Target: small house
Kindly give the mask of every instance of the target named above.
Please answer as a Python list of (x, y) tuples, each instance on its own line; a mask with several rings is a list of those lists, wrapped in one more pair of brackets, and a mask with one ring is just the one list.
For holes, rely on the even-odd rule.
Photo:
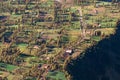
[(69, 49), (65, 50), (65, 53), (69, 53), (67, 54), (71, 55), (73, 54), (73, 49)]
[(63, 55), (64, 58), (66, 58), (71, 55), (73, 54), (73, 50), (71, 49), (66, 49)]
[(38, 45), (34, 45), (33, 49), (34, 48), (35, 49), (39, 49), (39, 46)]

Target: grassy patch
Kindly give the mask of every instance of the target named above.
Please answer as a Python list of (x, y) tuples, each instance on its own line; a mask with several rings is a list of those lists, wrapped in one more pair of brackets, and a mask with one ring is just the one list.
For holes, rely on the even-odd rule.
[(66, 80), (64, 73), (63, 73), (59, 71), (54, 71), (56, 72), (49, 72), (47, 76), (48, 79), (59, 80)]
[(6, 69), (8, 71), (12, 71), (18, 67), (10, 64), (0, 62), (0, 67)]
[(25, 51), (28, 44), (22, 43), (21, 44), (17, 44), (18, 48), (23, 52)]
[(98, 36), (93, 36), (92, 39), (96, 41), (100, 41), (100, 37)]

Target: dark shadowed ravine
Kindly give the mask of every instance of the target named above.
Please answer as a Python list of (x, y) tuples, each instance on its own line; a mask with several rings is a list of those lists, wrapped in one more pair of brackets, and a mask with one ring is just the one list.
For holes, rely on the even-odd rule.
[(83, 58), (78, 58), (75, 60), (71, 61), (71, 63), (68, 63), (68, 64), (66, 68), (68, 72), (73, 78), (73, 80), (120, 80), (120, 21), (118, 21), (117, 24), (116, 33), (112, 35), (111, 34), (109, 38), (106, 38), (102, 40), (95, 45), (89, 48), (85, 51), (85, 54)]

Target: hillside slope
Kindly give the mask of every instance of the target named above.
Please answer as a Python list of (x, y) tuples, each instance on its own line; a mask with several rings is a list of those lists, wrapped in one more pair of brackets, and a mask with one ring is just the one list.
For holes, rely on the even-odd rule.
[(67, 70), (69, 74), (73, 77), (73, 80), (120, 80), (120, 75), (119, 77), (120, 73), (120, 21), (118, 21), (117, 26), (116, 33), (113, 35), (112, 35), (108, 38), (102, 40), (97, 44), (89, 48), (85, 51), (85, 54), (83, 58), (82, 59), (80, 58), (77, 59), (72, 61), (67, 66)]

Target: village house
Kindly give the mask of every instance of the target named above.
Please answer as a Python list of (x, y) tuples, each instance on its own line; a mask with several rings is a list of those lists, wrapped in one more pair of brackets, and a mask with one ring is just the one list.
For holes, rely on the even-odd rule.
[(66, 58), (74, 53), (75, 52), (71, 49), (66, 49), (63, 55), (63, 58)]

